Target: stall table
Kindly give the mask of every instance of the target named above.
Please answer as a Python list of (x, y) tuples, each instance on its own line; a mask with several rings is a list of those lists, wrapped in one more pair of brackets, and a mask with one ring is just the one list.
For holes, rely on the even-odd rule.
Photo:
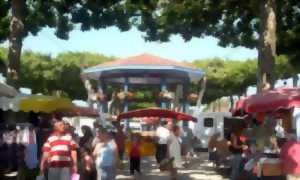
[(260, 158), (256, 164), (255, 163), (254, 171), (257, 176), (258, 177), (262, 179), (282, 180), (286, 179), (285, 178), (282, 168), (281, 160), (278, 158)]
[[(154, 156), (156, 151), (155, 140), (155, 132), (153, 131), (145, 131), (141, 132), (137, 132), (141, 137), (141, 147), (140, 152), (141, 150), (141, 156)], [(128, 139), (127, 138), (125, 145), (125, 151), (126, 155), (129, 155), (129, 150), (130, 152), (132, 142)]]

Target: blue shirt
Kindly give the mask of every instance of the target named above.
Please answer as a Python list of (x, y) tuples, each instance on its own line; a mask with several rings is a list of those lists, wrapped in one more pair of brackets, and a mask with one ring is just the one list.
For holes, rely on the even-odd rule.
[(100, 167), (106, 167), (113, 166), (114, 164), (115, 159), (114, 155), (115, 157), (114, 151), (111, 145), (109, 144), (107, 144), (103, 146), (100, 151), (97, 158), (97, 166)]

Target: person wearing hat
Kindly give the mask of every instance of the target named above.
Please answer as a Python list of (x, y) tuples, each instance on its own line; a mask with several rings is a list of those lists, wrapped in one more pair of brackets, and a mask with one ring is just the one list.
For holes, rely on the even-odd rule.
[(115, 180), (116, 176), (116, 165), (118, 154), (117, 148), (115, 143), (111, 135), (112, 131), (109, 129), (103, 127), (99, 129), (98, 128), (97, 136), (98, 134), (99, 142), (95, 147), (93, 154), (96, 160), (97, 178), (99, 180)]

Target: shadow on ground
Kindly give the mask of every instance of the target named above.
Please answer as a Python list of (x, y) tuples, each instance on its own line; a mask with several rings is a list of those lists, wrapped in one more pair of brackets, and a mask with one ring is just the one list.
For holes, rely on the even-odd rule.
[[(226, 180), (227, 178), (228, 170), (224, 169), (217, 169), (211, 165), (212, 164), (207, 161), (207, 153), (201, 152), (202, 153), (198, 153), (198, 157), (193, 158), (189, 164), (185, 168), (179, 169), (178, 174), (179, 174), (178, 179), (181, 180)], [(155, 160), (153, 157), (147, 157), (143, 159), (142, 164), (142, 175), (135, 174), (137, 175), (133, 176), (130, 176), (128, 166), (128, 161), (124, 161), (124, 167), (122, 171), (120, 171), (118, 177), (117, 175), (117, 180), (134, 180), (132, 179), (139, 180), (169, 180), (169, 173), (167, 172), (160, 172), (157, 167)]]

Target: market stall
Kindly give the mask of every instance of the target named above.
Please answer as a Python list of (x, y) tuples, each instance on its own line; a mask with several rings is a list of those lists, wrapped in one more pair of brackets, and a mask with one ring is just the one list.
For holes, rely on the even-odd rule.
[(70, 109), (74, 106), (70, 99), (68, 98), (58, 97), (54, 96), (38, 95), (26, 95), (28, 96), (23, 95), (19, 95), (17, 96), (12, 98), (6, 97), (0, 97), (0, 108), (3, 110), (8, 111), (6, 110), (11, 110), (15, 112), (21, 111), (26, 112), (31, 112), (29, 111), (36, 112), (51, 113), (57, 110), (64, 109), (64, 110), (69, 109)]
[[(255, 134), (259, 135), (255, 136), (256, 144), (256, 152), (253, 154), (254, 158), (251, 158), (245, 166), (248, 171), (254, 172), (256, 176), (272, 177), (272, 179), (279, 178), (283, 178), (284, 174), (282, 156), (293, 156), (290, 154), (283, 154), (290, 150), (282, 150), (286, 146), (285, 142), (294, 141), (290, 137), (296, 134), (292, 131), (300, 131), (300, 127), (297, 126), (296, 118), (293, 116), (294, 112), (294, 109), (300, 107), (300, 88), (281, 88), (267, 91), (247, 97), (238, 101), (233, 111), (233, 114), (242, 116), (246, 114), (249, 121), (249, 117), (259, 125), (253, 130)], [(281, 149), (281, 154), (279, 154), (280, 150)], [(272, 142), (269, 144), (266, 142)]]
[(50, 113), (55, 111), (59, 109), (66, 109), (71, 108), (74, 106), (70, 99), (68, 98), (52, 96), (40, 95), (32, 95), (28, 96), (24, 96), (18, 97), (19, 99), (19, 109), (22, 111), (27, 112), (31, 111), (36, 112), (43, 112)]
[[(148, 109), (143, 109), (121, 113), (117, 118), (117, 120), (136, 118), (138, 117), (150, 124), (156, 124), (159, 120), (160, 122), (160, 118), (164, 118), (167, 121), (174, 123), (176, 123), (176, 121), (194, 121), (198, 120), (195, 117), (182, 113), (159, 108), (146, 108)], [(155, 143), (156, 133), (153, 131), (143, 131), (138, 133), (140, 135), (142, 139), (141, 144), (141, 152), (142, 156), (150, 156), (155, 155)], [(125, 149), (125, 153), (126, 151), (127, 155), (131, 147), (131, 143), (130, 139), (127, 139)]]
[[(0, 97), (0, 107), (3, 111), (0, 123), (0, 147), (1, 151), (0, 155), (1, 163), (1, 167), (4, 171), (0, 173), (2, 175), (8, 176), (12, 174), (17, 175), (16, 169), (19, 167), (18, 160), (22, 157), (20, 157), (24, 152), (26, 169), (30, 172), (35, 173), (41, 153), (42, 146), (51, 131), (50, 127), (51, 113), (59, 109), (65, 109), (72, 108), (73, 105), (70, 99), (53, 96), (35, 95), (24, 96), (20, 95), (12, 98), (8, 97)], [(14, 138), (8, 138), (10, 137), (16, 137)]]

